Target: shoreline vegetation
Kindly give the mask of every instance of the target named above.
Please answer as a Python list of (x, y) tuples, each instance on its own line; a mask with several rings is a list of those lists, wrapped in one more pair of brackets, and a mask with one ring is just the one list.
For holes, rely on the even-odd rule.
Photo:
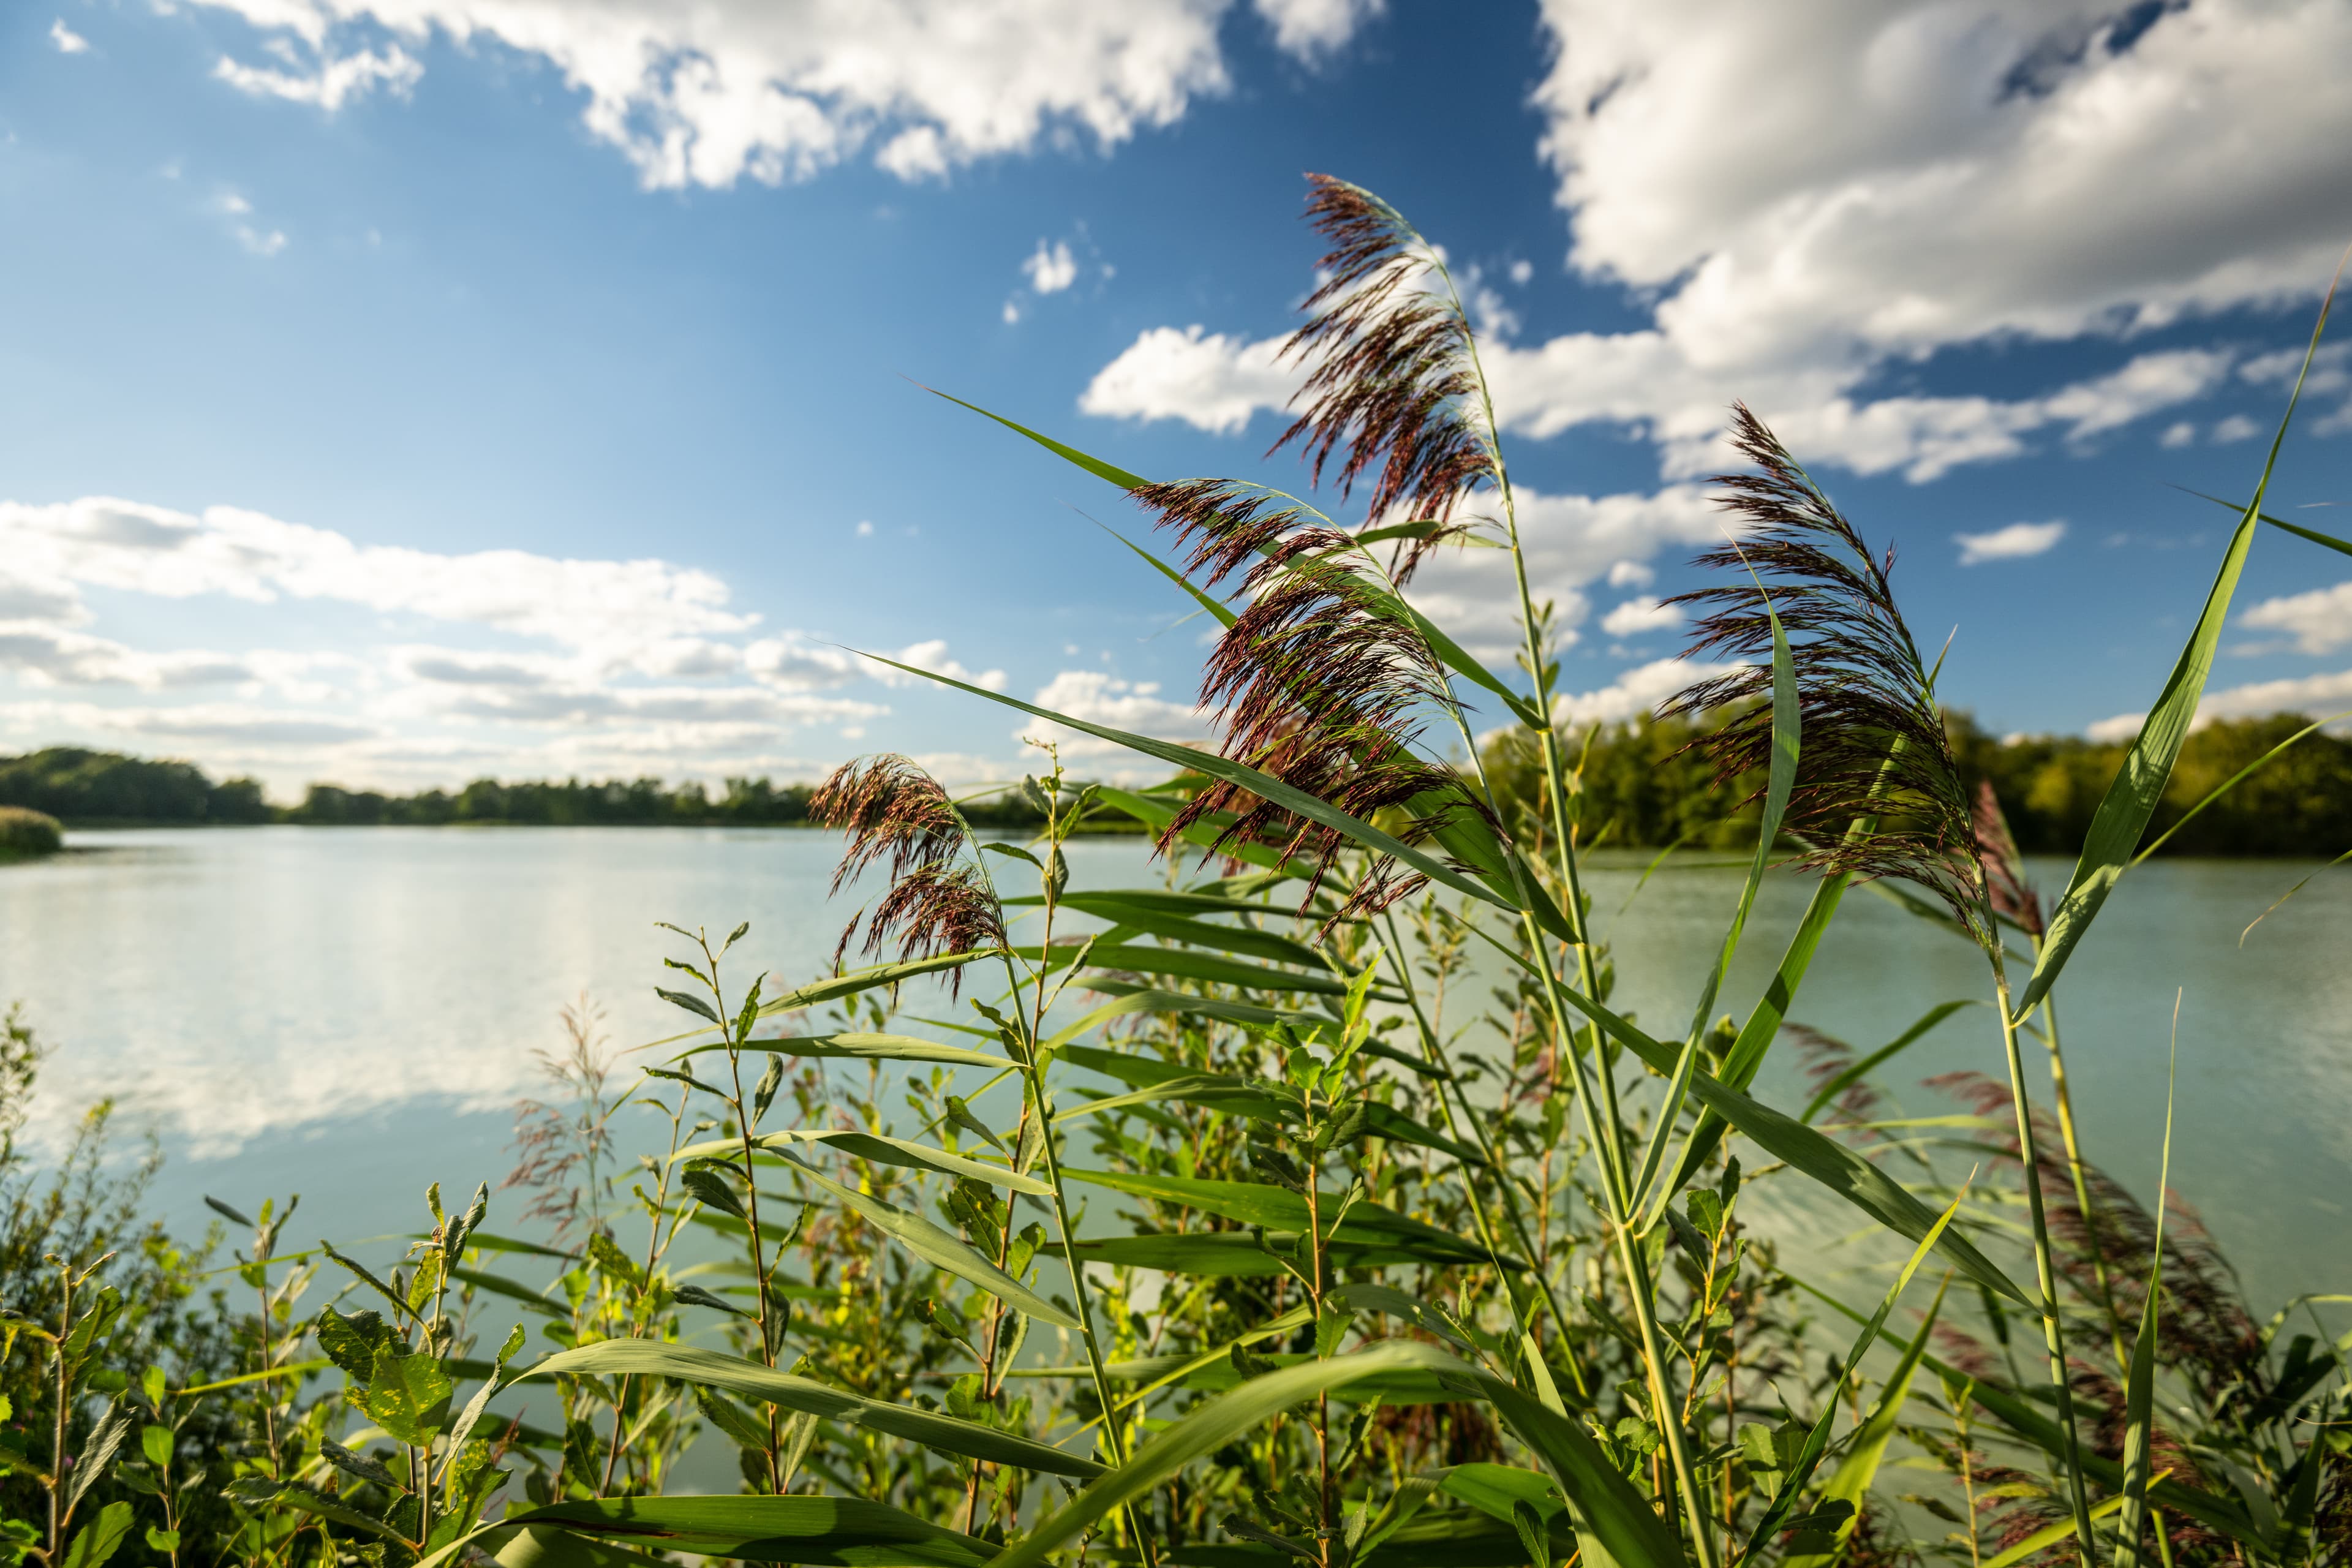
[[(1744, 405), (1717, 500), (1741, 525), (1689, 595), (1694, 654), (1723, 669), (1615, 742), (1553, 730), (1561, 630), (1538, 601), (1473, 324), (1439, 250), (1371, 192), (1317, 174), (1307, 214), (1330, 247), (1288, 351), (1307, 363), (1287, 445), (1369, 491), (1354, 531), (1288, 494), (1232, 479), (1154, 482), (1000, 419), (1125, 493), (1171, 531), (1170, 577), (1223, 626), (1206, 663), (1214, 751), (1122, 731), (933, 673), (928, 679), (1148, 757), (1176, 784), (1143, 792), (1070, 779), (1055, 747), (1018, 789), (1036, 828), (995, 835), (909, 757), (859, 758), (804, 797), (804, 816), (841, 834), (835, 892), (871, 877), (820, 973), (753, 972), (750, 929), (664, 924), (659, 1058), (613, 1050), (583, 1001), (518, 1119), (515, 1170), (494, 1196), (474, 1154), (426, 1172), (414, 1234), (305, 1247), (294, 1195), (205, 1194), (219, 1223), (189, 1246), (137, 1219), (152, 1158), (110, 1183), (103, 1105), (45, 1172), (16, 1138), (40, 1054), (27, 1020), (0, 1016), (0, 1560), (54, 1567), (673, 1568), (681, 1560), (931, 1568), (2352, 1568), (2352, 1384), (2344, 1249), (2313, 1237), (2302, 1295), (2249, 1301), (2214, 1237), (2168, 1184), (2175, 1124), (2078, 1116), (2059, 1020), (2064, 968), (2105, 905), (2167, 896), (2130, 872), (2152, 834), (2327, 853), (2326, 793), (2342, 745), (2292, 720), (2190, 732), (2295, 402), (2289, 405), (2186, 645), (2128, 748), (1996, 746), (1951, 721), (1877, 550)], [(1741, 894), (1686, 1016), (1629, 1017), (1586, 872), (1612, 821), (1621, 834), (1752, 846)], [(1895, 1009), (1853, 1045), (1813, 1029), (1834, 981), (1810, 969), (1850, 889), (1878, 882), (1969, 966), (1919, 964)], [(1465, 544), (1503, 551), (1518, 596), (1522, 687), (1483, 664), (1401, 591), (1423, 554)], [(1928, 1087), (1958, 1114), (1911, 1116), (1881, 1086), (1902, 1050), (1965, 1009), (1990, 1005), (2000, 1044)], [(1107, 889), (1064, 846), (1105, 811), (1220, 862)], [(1788, 844), (1813, 890), (1760, 995), (1734, 969), (1764, 876)], [(2154, 973), (2141, 1000), (2175, 1005), (2170, 1060), (2230, 1058), (2261, 1021), (2180, 1039), (2175, 977)], [(2054, 899), (2029, 882), (2019, 847), (2077, 830), (2081, 854)], [(1773, 1239), (1825, 1205), (1843, 1268)], [(1772, 1050), (1802, 1057), (1811, 1100), (1768, 1105)], [(2160, 1152), (2153, 1191), (2130, 1193), (2102, 1164)], [(732, 1463), (724, 1491), (691, 1494), (693, 1445)], [(1479, 742), (1496, 701), (1523, 728)]]
[[(273, 805), (249, 776), (215, 782), (194, 764), (64, 746), (0, 759), (0, 806), (42, 814), (70, 829), (284, 824), (303, 826), (808, 826), (814, 784), (730, 776), (714, 792), (699, 782), (475, 779), (459, 789), (398, 795), (313, 783), (299, 805)], [(2167, 854), (2220, 858), (2305, 857), (2352, 845), (2352, 741), (2322, 731), (2300, 714), (2211, 721), (2189, 736), (2147, 830)], [(1706, 742), (1717, 724), (1645, 714), (1626, 722), (1562, 728), (1559, 747), (1581, 760), (1589, 848), (1742, 850), (1752, 839), (1761, 773), (1720, 789)], [(1944, 727), (1963, 782), (1990, 784), (2021, 854), (2070, 854), (2082, 841), (2128, 744), (2064, 736), (1990, 736), (1965, 712), (1945, 711)], [(1489, 741), (1481, 759), (1508, 812), (1533, 812), (1540, 805), (1540, 760), (1528, 731), (1517, 728)], [(1034, 830), (1045, 816), (1013, 785), (959, 804), (969, 822), (981, 830)], [(1096, 813), (1077, 832), (1133, 835), (1143, 828), (1115, 813)], [(2191, 812), (2233, 775), (2253, 770), (2200, 811)], [(1191, 774), (1174, 781), (1186, 794), (1206, 781)]]

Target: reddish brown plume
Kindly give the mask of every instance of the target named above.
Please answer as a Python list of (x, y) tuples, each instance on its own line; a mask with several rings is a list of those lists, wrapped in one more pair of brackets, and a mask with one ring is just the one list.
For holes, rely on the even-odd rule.
[[(886, 861), (890, 885), (873, 909), (845, 926), (834, 956), (837, 966), (863, 919), (866, 931), (863, 951), (873, 955), (895, 939), (900, 962), (1004, 945), (1002, 912), (972, 867), (961, 858), (969, 837), (940, 784), (903, 755), (887, 754), (849, 763), (829, 776), (810, 799), (810, 819), (847, 832), (848, 841), (831, 885), (835, 892), (868, 869)], [(960, 970), (950, 976), (951, 988), (960, 982)]]

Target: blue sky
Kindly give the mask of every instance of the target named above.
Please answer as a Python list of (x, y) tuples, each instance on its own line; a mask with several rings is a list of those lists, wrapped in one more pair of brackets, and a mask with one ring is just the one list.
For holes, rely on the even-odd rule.
[[(59, 0), (0, 15), (0, 288), (15, 307), (0, 318), (0, 749), (85, 742), (258, 773), (282, 796), (315, 778), (405, 789), (492, 774), (808, 775), (859, 750), (903, 749), (964, 780), (1022, 768), (1018, 717), (965, 696), (878, 679), (841, 647), (884, 650), (1126, 727), (1191, 737), (1201, 640), (1170, 588), (1086, 521), (1142, 526), (1118, 493), (917, 387), (949, 389), (1156, 478), (1219, 472), (1300, 483), (1290, 458), (1263, 458), (1295, 374), (1272, 361), (1318, 254), (1298, 216), (1305, 170), (1345, 174), (1394, 200), (1473, 283), (1540, 579), (1575, 633), (1561, 679), (1576, 715), (1622, 718), (1687, 679), (1664, 595), (1717, 529), (1703, 487), (1725, 405), (1747, 397), (1898, 562), (1896, 581), (1923, 640), (1958, 627), (1944, 689), (1996, 731), (2100, 731), (2152, 698), (2208, 583), (2228, 519), (2165, 485), (2247, 490), (2325, 280), (2352, 227), (2352, 9), (2336, 1), (1746, 5), (1668, 0), (1449, 6), (1405, 1), (759, 0)], [(2269, 532), (2247, 573), (2210, 710), (2352, 709), (2352, 563)], [(2352, 388), (2342, 349), (2326, 353), (2273, 494), (2281, 514), (2351, 534)], [(1429, 568), (1423, 595), (1474, 647), (1508, 642), (1508, 604), (1490, 554)]]

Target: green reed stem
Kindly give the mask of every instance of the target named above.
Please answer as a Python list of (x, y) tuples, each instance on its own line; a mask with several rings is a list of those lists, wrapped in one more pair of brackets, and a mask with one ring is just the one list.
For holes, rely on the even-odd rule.
[(2002, 1020), (2003, 1040), (2032, 1233), (2035, 1262), (2050, 1377), (2064, 1441), (2068, 1489), (2080, 1562), (2087, 1568), (2094, 1564), (2091, 1526), (2058, 1302), (2055, 1272), (2045, 1215), (2036, 1147), (2008, 979), (1996, 945), (1990, 949)]

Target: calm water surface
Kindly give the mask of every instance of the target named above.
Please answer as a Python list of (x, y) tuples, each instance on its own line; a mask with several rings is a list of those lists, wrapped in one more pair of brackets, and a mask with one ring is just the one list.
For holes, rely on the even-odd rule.
[[(751, 925), (737, 982), (763, 966), (790, 980), (818, 973), (848, 912), (824, 896), (835, 842), (812, 832), (711, 829), (278, 829), (78, 833), (67, 856), (0, 871), (0, 1002), (16, 998), (50, 1047), (35, 1134), (48, 1138), (90, 1100), (112, 1095), (127, 1125), (154, 1132), (169, 1159), (155, 1205), (173, 1226), (201, 1231), (208, 1191), (243, 1205), (294, 1189), (305, 1195), (294, 1235), (354, 1237), (414, 1227), (427, 1179), (462, 1192), (509, 1170), (513, 1102), (536, 1088), (534, 1052), (562, 1044), (557, 1009), (584, 993), (606, 1008), (609, 1032), (625, 1045), (676, 1031), (678, 1016), (651, 994), (673, 940), (652, 923)], [(2352, 872), (2325, 873), (2239, 946), (2239, 932), (2311, 866), (2183, 861), (2142, 868), (2112, 900), (2060, 988), (2070, 1068), (2089, 1152), (2143, 1196), (2154, 1186), (2175, 990), (2180, 994), (2180, 1108), (2174, 1184), (2200, 1206), (2260, 1304), (2298, 1290), (2352, 1289), (2352, 967), (2345, 963)], [(1878, 898), (1850, 896), (1798, 1001), (1797, 1018), (1871, 1050), (1937, 1002), (1987, 991), (1975, 952)], [(1620, 1005), (1677, 1034), (1739, 883), (1736, 868), (1663, 870), (1621, 916), (1639, 868), (1595, 870), (1596, 917), (1616, 946)], [(1953, 1070), (2002, 1071), (1990, 1009), (1958, 1015), (1886, 1072), (1909, 1115), (1955, 1110), (1918, 1081)], [(1807, 896), (1793, 877), (1768, 887), (1724, 1003), (1751, 1005)], [(1073, 848), (1074, 886), (1113, 887), (1157, 879), (1138, 843), (1113, 840)], [(1763, 1093), (1793, 1110), (1805, 1091), (1786, 1043), (1768, 1066)], [(946, 998), (908, 993), (908, 1013), (945, 1016)], [(1852, 1229), (1855, 1215), (1823, 1214), (1824, 1235)], [(2044, 886), (2063, 885), (2066, 866), (2036, 866)]]

